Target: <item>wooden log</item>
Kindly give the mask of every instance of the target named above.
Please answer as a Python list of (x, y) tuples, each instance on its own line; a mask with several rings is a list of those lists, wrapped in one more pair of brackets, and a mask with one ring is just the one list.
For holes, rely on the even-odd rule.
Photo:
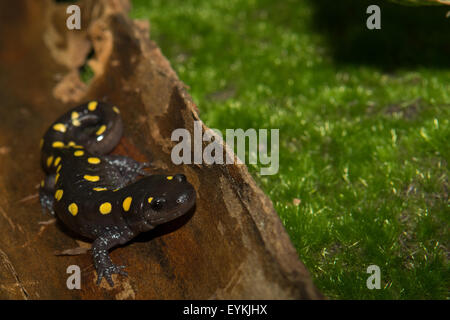
[[(170, 155), (175, 142), (170, 141), (171, 132), (178, 128), (187, 128), (192, 135), (195, 120), (200, 121), (197, 107), (155, 43), (149, 40), (148, 24), (127, 18), (129, 3), (125, 1), (79, 1), (82, 17), (82, 30), (67, 30), (66, 25), (66, 4), (49, 1), (21, 1), (0, 3), (0, 190), (0, 299), (304, 299), (319, 299), (323, 297), (315, 287), (289, 239), (270, 200), (257, 186), (244, 165), (173, 165)], [(198, 200), (194, 213), (142, 235), (131, 243), (113, 250), (110, 256), (115, 263), (127, 266), (128, 277), (114, 276), (115, 285), (112, 289), (104, 282), (99, 286), (95, 285), (96, 275), (90, 254), (58, 256), (54, 253), (75, 248), (81, 252), (90, 245), (78, 239), (47, 214), (42, 213), (37, 196), (37, 187), (43, 176), (39, 163), (39, 141), (46, 129), (55, 118), (76, 104), (91, 99), (113, 102), (121, 108), (125, 128), (124, 137), (114, 152), (128, 155), (140, 161), (151, 160), (156, 167), (155, 172), (184, 173), (197, 191)], [(71, 264), (81, 267), (82, 285), (80, 290), (69, 290), (66, 285), (67, 269)], [(80, 81), (79, 70), (93, 48), (94, 54), (87, 62), (96, 73), (89, 86)]]

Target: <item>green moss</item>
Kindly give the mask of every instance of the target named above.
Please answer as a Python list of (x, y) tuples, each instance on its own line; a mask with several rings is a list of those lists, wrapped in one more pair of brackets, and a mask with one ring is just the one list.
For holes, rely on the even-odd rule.
[(83, 83), (88, 84), (89, 84), (93, 77), (94, 77), (94, 73), (92, 69), (89, 65), (86, 64), (82, 66), (79, 71), (80, 73), (80, 77)]
[[(450, 99), (450, 71), (447, 33), (443, 32), (446, 10), (441, 8), (406, 8), (380, 2), (383, 17), (382, 30), (369, 32), (365, 27), (367, 1), (338, 1), (329, 6), (322, 0), (277, 2), (268, 0), (162, 1), (143, 1), (134, 0), (131, 17), (151, 20), (151, 36), (162, 48), (183, 81), (187, 83), (207, 125), (214, 128), (280, 128), (280, 171), (274, 176), (259, 176), (259, 166), (250, 166), (251, 173), (272, 200), (301, 258), (305, 262), (319, 288), (331, 298), (352, 299), (447, 299), (449, 272), (447, 259), (449, 240), (448, 178)], [(368, 290), (366, 268), (372, 264), (381, 266), (382, 290)], [(294, 205), (294, 199), (300, 199), (300, 204)]]

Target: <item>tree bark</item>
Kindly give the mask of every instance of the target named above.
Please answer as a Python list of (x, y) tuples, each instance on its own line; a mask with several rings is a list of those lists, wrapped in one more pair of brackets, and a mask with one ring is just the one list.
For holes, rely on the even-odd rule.
[[(175, 143), (170, 140), (172, 130), (185, 127), (193, 135), (194, 120), (200, 121), (198, 109), (157, 45), (149, 39), (149, 28), (146, 23), (128, 18), (129, 1), (78, 1), (81, 11), (81, 30), (67, 30), (67, 4), (48, 1), (30, 1), (22, 0), (0, 3), (0, 190), (0, 299), (319, 299), (323, 296), (314, 286), (307, 270), (300, 260), (269, 199), (257, 186), (244, 165), (215, 165), (197, 164), (177, 166), (172, 163), (170, 154)], [(82, 252), (90, 246), (76, 237), (48, 215), (42, 213), (37, 196), (37, 187), (43, 175), (40, 165), (39, 141), (47, 128), (57, 117), (79, 103), (93, 99), (112, 102), (120, 107), (125, 127), (124, 136), (114, 153), (127, 155), (139, 161), (152, 161), (158, 173), (184, 173), (197, 191), (198, 200), (194, 213), (142, 235), (127, 245), (114, 249), (110, 255), (114, 263), (127, 266), (128, 277), (114, 276), (115, 285), (113, 289), (105, 282), (98, 286), (91, 256), (87, 254), (56, 256), (55, 252)], [(66, 285), (69, 265), (81, 266), (81, 290), (69, 290)], [(87, 61), (96, 74), (88, 86), (80, 81), (79, 69)], [(94, 54), (90, 59), (86, 58), (92, 50)]]

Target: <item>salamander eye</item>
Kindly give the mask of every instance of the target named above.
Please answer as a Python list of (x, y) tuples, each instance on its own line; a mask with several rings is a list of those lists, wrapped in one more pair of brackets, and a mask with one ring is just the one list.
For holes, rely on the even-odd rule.
[(157, 211), (158, 210), (162, 209), (166, 202), (166, 199), (161, 197), (156, 197), (151, 201), (151, 205), (150, 203), (152, 209)]

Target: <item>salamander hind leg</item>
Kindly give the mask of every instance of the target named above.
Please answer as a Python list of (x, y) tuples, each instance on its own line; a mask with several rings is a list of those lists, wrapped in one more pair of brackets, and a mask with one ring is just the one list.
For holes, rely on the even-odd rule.
[(40, 203), (44, 214), (47, 211), (49, 211), (52, 215), (56, 215), (55, 214), (53, 207), (54, 201), (54, 196), (50, 193), (49, 193), (42, 189), (40, 189), (39, 192)]
[(44, 214), (48, 210), (52, 215), (56, 215), (55, 214), (53, 207), (55, 197), (54, 192), (54, 180), (55, 175), (54, 174), (52, 175), (48, 175), (41, 183), (41, 185), (39, 189), (39, 197), (40, 203)]
[(151, 174), (147, 172), (144, 169), (152, 166), (149, 162), (145, 162), (141, 163), (131, 158), (125, 156), (115, 155), (111, 155), (103, 157), (107, 162), (116, 167), (119, 171), (122, 177), (123, 183), (123, 187), (129, 183), (134, 181), (139, 175), (148, 176)]

